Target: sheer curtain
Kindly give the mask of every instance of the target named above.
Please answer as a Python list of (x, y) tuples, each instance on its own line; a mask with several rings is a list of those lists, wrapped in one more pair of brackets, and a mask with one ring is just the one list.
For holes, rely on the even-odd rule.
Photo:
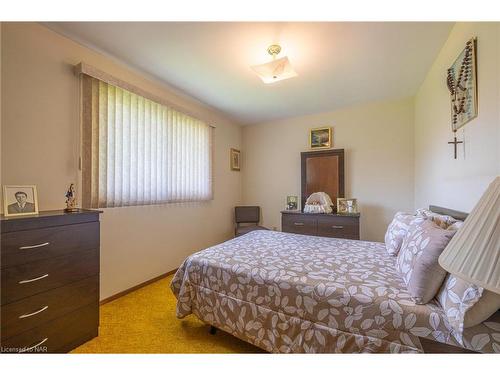
[(199, 120), (139, 95), (89, 76), (82, 74), (82, 124), (82, 158), (83, 206), (97, 208), (155, 204), (169, 202), (199, 201), (212, 199), (212, 127)]

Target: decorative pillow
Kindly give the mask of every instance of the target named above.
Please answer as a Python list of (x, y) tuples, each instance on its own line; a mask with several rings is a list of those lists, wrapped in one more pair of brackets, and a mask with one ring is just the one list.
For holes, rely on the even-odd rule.
[(481, 323), (485, 321), (498, 310), (500, 309), (500, 295), (488, 290), (484, 289), (482, 295), (479, 300), (470, 309), (466, 311), (465, 315), (464, 324), (464, 328), (472, 327)]
[(430, 220), (425, 220), (421, 223), (415, 222), (411, 224), (407, 234), (404, 239), (397, 260), (397, 266), (402, 275), (409, 292), (417, 304), (424, 304), (430, 301), (437, 293), (447, 273), (438, 263), (438, 258), (455, 233), (455, 231), (442, 229)]
[(447, 317), (448, 322), (453, 330), (453, 335), (461, 344), (464, 326), (465, 314), (472, 306), (478, 302), (483, 292), (483, 288), (482, 288), (458, 278), (450, 273), (446, 278), (446, 279), (436, 297), (439, 303), (443, 308)]
[(455, 231), (462, 227), (464, 222), (462, 221), (456, 221), (456, 222), (452, 224), (447, 228), (445, 229), (451, 230), (455, 230)]
[(397, 255), (401, 247), (404, 238), (412, 222), (416, 218), (414, 215), (401, 212), (397, 212), (394, 217), (392, 221), (389, 225), (385, 235), (385, 243), (387, 251), (390, 255)]
[(474, 326), (483, 322), (496, 312), (500, 307), (500, 295), (482, 288), (449, 273), (436, 297), (439, 303), (443, 308), (450, 324), (454, 331), (461, 337), (464, 328), (468, 328)]
[(458, 221), (452, 217), (448, 215), (443, 215), (435, 213), (427, 209), (423, 208), (419, 209), (417, 209), (416, 214), (418, 216), (422, 216), (432, 220), (436, 224), (443, 229), (446, 229), (451, 225)]

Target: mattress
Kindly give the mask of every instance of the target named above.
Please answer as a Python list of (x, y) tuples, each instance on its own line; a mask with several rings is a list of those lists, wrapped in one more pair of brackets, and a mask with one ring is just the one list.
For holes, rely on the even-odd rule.
[(396, 267), (396, 258), (387, 253), (383, 243), (309, 236), (271, 231), (255, 231), (196, 253), (186, 259), (173, 278), (171, 288), (177, 299), (177, 318), (193, 314), (203, 321), (267, 351), (277, 353), (344, 353), (367, 352), (414, 353), (422, 352), (419, 336), (481, 352), (500, 352), (500, 324), (496, 319), (465, 330), (459, 338), (449, 325), (442, 309), (436, 301), (423, 305), (414, 304)]

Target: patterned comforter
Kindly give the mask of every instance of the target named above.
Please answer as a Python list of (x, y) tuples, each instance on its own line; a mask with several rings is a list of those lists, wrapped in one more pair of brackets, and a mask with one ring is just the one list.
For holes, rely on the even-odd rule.
[(395, 266), (396, 257), (387, 254), (384, 244), (380, 243), (299, 235), (271, 231), (256, 231), (199, 252), (187, 258), (174, 276), (171, 287), (178, 300), (177, 315), (180, 319), (193, 313), (203, 321), (267, 351), (285, 353), (422, 352), (419, 337), (424, 337), (445, 343), (484, 352), (500, 352), (500, 322), (487, 322), (465, 330), (463, 337), (457, 337), (447, 322), (445, 314), (436, 302), (423, 305), (414, 305)]

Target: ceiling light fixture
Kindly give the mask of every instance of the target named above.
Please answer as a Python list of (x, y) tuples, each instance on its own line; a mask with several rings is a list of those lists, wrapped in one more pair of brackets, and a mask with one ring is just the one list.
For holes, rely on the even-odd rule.
[(257, 65), (251, 67), (257, 75), (261, 78), (263, 82), (267, 84), (272, 83), (297, 76), (297, 74), (292, 67), (287, 56), (277, 59), (276, 57), (281, 51), (281, 46), (277, 45), (272, 45), (268, 47), (267, 51), (273, 58), (273, 60), (265, 64)]

